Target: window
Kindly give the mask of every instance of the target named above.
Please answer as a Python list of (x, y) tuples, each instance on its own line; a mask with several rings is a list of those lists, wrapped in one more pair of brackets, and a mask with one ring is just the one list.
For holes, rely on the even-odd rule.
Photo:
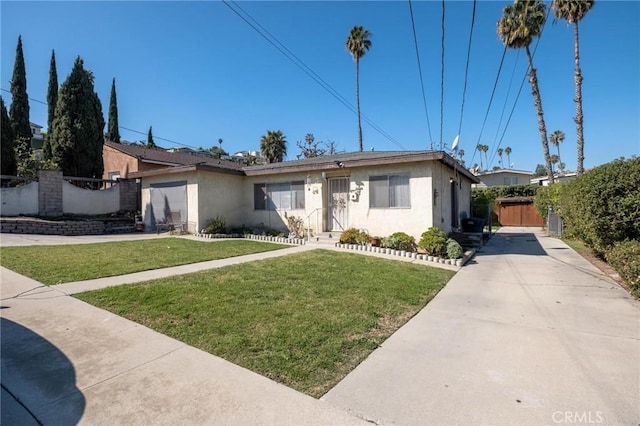
[(518, 183), (518, 177), (505, 177), (504, 180), (504, 185), (517, 185)]
[(111, 180), (115, 180), (120, 179), (120, 172), (118, 171), (114, 172), (109, 172), (108, 175), (108, 179)]
[(270, 184), (254, 184), (254, 206), (255, 210), (273, 210), (280, 209), (284, 210), (301, 209), (305, 209), (305, 202), (304, 181), (295, 181), (297, 182)]
[(406, 208), (410, 207), (410, 198), (409, 175), (386, 175), (382, 176), (369, 176), (369, 188), (370, 208)]

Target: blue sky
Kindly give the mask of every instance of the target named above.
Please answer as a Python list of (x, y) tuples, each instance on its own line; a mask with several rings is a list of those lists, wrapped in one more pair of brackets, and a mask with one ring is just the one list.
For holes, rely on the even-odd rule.
[[(7, 106), (17, 38), (22, 34), (32, 121), (47, 126), (46, 97), (51, 50), (55, 49), (59, 84), (66, 79), (78, 54), (95, 77), (95, 85), (107, 121), (111, 80), (116, 78), (120, 126), (143, 133), (120, 129), (123, 140), (144, 140), (150, 125), (157, 143), (164, 147), (180, 146), (165, 139), (196, 148), (214, 146), (221, 137), (226, 151), (258, 150), (260, 138), (268, 130), (282, 130), (288, 141), (288, 160), (300, 153), (295, 143), (311, 132), (318, 141), (334, 141), (339, 151), (357, 151), (357, 115), (292, 63), (222, 2), (117, 1), (107, 2), (1, 1), (1, 89)], [(512, 147), (511, 161), (516, 169), (531, 170), (544, 161), (529, 82), (525, 82), (505, 133), (505, 126), (527, 68), (524, 52), (508, 50), (486, 124), (481, 130), (504, 47), (494, 31), (503, 7), (511, 2), (477, 1), (463, 119), (459, 124), (473, 2), (447, 0), (445, 10), (445, 55), (444, 108), (441, 116), (441, 1), (412, 1), (429, 121), (425, 115), (408, 1), (245, 2), (229, 3), (238, 11), (238, 5), (351, 104), (355, 106), (355, 64), (344, 46), (350, 27), (360, 24), (372, 32), (372, 48), (361, 61), (361, 111), (382, 133), (363, 121), (364, 148), (380, 151), (429, 149), (442, 143), (450, 145), (460, 128), (460, 143), (467, 165), (480, 161), (474, 147), (479, 142), (490, 146), (489, 159), (498, 147)], [(629, 157), (640, 153), (640, 2), (599, 1), (580, 25), (585, 127), (585, 167), (595, 166), (622, 156)], [(560, 152), (568, 170), (575, 170), (576, 161), (572, 26), (549, 19), (533, 60), (538, 74), (548, 133), (560, 129), (567, 135)], [(497, 165), (496, 155), (490, 165)]]

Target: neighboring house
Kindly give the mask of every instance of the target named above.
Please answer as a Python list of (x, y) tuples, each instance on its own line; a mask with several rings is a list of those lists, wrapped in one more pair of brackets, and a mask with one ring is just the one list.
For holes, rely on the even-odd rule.
[(489, 171), (476, 175), (476, 176), (481, 182), (475, 186), (478, 188), (484, 188), (494, 186), (505, 186), (525, 184), (529, 184), (532, 177), (532, 173), (527, 171), (508, 169), (498, 169), (500, 170)]
[(142, 183), (142, 211), (145, 223), (151, 230), (171, 212), (179, 211), (190, 232), (198, 232), (216, 217), (224, 218), (228, 226), (261, 226), (286, 231), (288, 217), (302, 218), (314, 233), (329, 231), (339, 232), (350, 227), (365, 229), (371, 235), (386, 236), (394, 232), (403, 231), (417, 238), (432, 225), (447, 232), (459, 227), (460, 219), (470, 215), (471, 184), (480, 181), (446, 153), (437, 151), (400, 152), (365, 152), (342, 154), (269, 164), (236, 168), (228, 167), (228, 163), (212, 164), (199, 163), (131, 173), (129, 177), (140, 178)]
[[(577, 172), (560, 172), (554, 174), (554, 182), (560, 182), (575, 179), (577, 176)], [(529, 181), (532, 185), (541, 186), (549, 186), (549, 180), (546, 175), (541, 177), (533, 178)]]
[[(140, 145), (122, 144), (111, 142), (105, 142), (103, 146), (103, 160), (104, 170), (103, 179), (113, 180), (119, 178), (128, 178), (131, 173), (170, 167), (189, 165), (200, 163), (211, 164), (218, 164), (221, 160), (185, 153), (171, 152), (160, 149), (150, 149)], [(241, 167), (232, 162), (222, 161), (226, 166), (237, 169)]]
[(38, 156), (43, 148), (44, 139), (44, 135), (42, 133), (42, 126), (32, 122), (30, 122), (30, 126), (32, 135), (31, 144), (31, 148)]

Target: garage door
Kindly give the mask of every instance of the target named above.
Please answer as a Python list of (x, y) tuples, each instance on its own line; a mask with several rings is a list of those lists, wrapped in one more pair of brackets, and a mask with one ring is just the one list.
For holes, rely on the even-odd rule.
[(180, 212), (180, 216), (183, 223), (186, 223), (188, 210), (187, 207), (187, 181), (177, 181), (175, 182), (159, 183), (150, 185), (151, 199), (151, 213), (153, 217), (149, 221), (151, 226), (155, 226), (155, 223), (165, 221), (170, 212)]

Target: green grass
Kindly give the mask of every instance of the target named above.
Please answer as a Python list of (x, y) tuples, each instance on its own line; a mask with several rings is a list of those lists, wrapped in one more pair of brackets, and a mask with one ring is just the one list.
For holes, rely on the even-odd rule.
[(173, 266), (232, 257), (248, 254), (269, 251), (289, 247), (284, 245), (245, 240), (233, 240), (214, 242), (196, 241), (178, 238), (160, 238), (146, 240), (74, 245), (4, 247), (0, 248), (0, 264), (14, 271), (48, 285), (113, 276)]
[(452, 271), (353, 254), (338, 253), (326, 250), (313, 250), (284, 257), (232, 266), (214, 270), (79, 294), (78, 298), (127, 318), (315, 397), (321, 396), (353, 369), (390, 335), (430, 301), (453, 275)]
[(581, 240), (567, 237), (563, 236), (562, 241), (566, 243), (570, 247), (582, 256), (595, 256), (590, 248)]

